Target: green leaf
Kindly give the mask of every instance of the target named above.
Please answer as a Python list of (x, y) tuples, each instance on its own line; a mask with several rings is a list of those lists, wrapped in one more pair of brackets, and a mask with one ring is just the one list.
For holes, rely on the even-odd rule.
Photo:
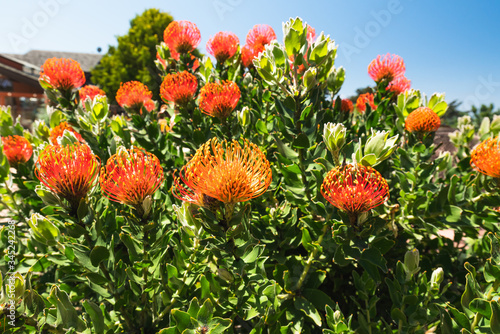
[(93, 266), (97, 267), (99, 266), (100, 262), (108, 259), (110, 254), (108, 249), (106, 247), (100, 246), (95, 246), (93, 250), (91, 251), (90, 256), (91, 261)]
[(320, 327), (322, 325), (322, 321), (321, 316), (317, 310), (311, 302), (306, 299), (302, 297), (296, 297), (294, 303), (295, 310), (296, 309), (302, 311), (306, 316), (313, 320), (316, 325)]
[(266, 123), (260, 119), (259, 119), (255, 125), (258, 132), (262, 134), (268, 134), (268, 129), (267, 131)]
[(314, 250), (314, 246), (312, 244), (312, 240), (308, 231), (307, 228), (302, 228), (302, 239), (301, 239), (303, 247), (309, 252), (311, 252)]
[(262, 253), (264, 251), (265, 247), (264, 245), (258, 245), (254, 246), (250, 246), (246, 249), (244, 254), (241, 258), (242, 261), (246, 263), (254, 263)]
[(446, 208), (447, 213), (446, 217), (446, 221), (451, 223), (460, 221), (463, 210), (459, 207), (451, 205)]
[(496, 301), (494, 300), (490, 302), (492, 314), (491, 313), (490, 324), (490, 329), (493, 331), (491, 332), (496, 334), (500, 333), (500, 304)]
[(193, 320), (195, 322), (197, 321), (188, 314), (188, 313), (177, 309), (173, 309), (171, 313), (175, 321), (177, 326), (176, 326), (178, 331), (181, 332), (190, 327)]
[(276, 141), (278, 149), (278, 150), (282, 155), (288, 159), (293, 161), (297, 161), (298, 159), (299, 154), (282, 142), (279, 138), (275, 136)]
[(472, 312), (479, 313), (486, 318), (490, 318), (492, 314), (492, 312), (490, 304), (487, 300), (479, 298), (475, 298), (470, 302), (469, 307), (469, 308)]
[(208, 298), (207, 298), (200, 309), (199, 310), (197, 315), (196, 318), (199, 322), (203, 324), (207, 324), (211, 321), (213, 314), (214, 310), (213, 305), (210, 299)]
[(391, 316), (396, 322), (399, 321), (403, 321), (404, 324), (407, 324), (407, 318), (405, 314), (398, 308), (393, 308), (391, 312)]
[(86, 328), (85, 324), (82, 319), (79, 318), (77, 312), (73, 306), (66, 292), (61, 290), (55, 285), (51, 290), (50, 299), (57, 308), (57, 316), (56, 325), (62, 325), (64, 328), (69, 329), (73, 327), (78, 331), (82, 331)]
[(105, 333), (104, 332), (107, 328), (107, 327), (104, 322), (104, 316), (102, 310), (94, 303), (90, 301), (86, 300), (82, 303), (86, 311), (89, 315), (91, 320), (91, 323), (96, 333), (97, 334)]
[(300, 133), (294, 140), (292, 146), (297, 149), (307, 149), (311, 146), (310, 145), (307, 135), (303, 134), (305, 133)]

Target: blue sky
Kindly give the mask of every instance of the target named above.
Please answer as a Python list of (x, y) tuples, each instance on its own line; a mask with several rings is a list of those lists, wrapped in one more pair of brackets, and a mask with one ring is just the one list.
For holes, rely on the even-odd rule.
[(131, 18), (148, 8), (156, 8), (168, 12), (177, 20), (188, 20), (197, 24), (202, 34), (201, 51), (209, 38), (219, 31), (231, 31), (237, 34), (243, 44), (248, 31), (254, 24), (265, 23), (271, 25), (282, 41), (281, 23), (292, 17), (300, 16), (319, 32), (323, 31), (331, 36), (339, 46), (336, 65), (346, 68), (346, 81), (340, 93), (343, 97), (352, 95), (357, 88), (373, 84), (367, 73), (367, 66), (377, 55), (389, 53), (398, 54), (405, 60), (407, 77), (412, 81), (412, 87), (430, 95), (434, 92), (445, 92), (449, 103), (456, 99), (463, 102), (461, 109), (465, 110), (473, 104), (477, 105), (494, 103), (496, 108), (500, 108), (500, 22), (500, 1), (489, 0), (474, 2), (460, 0), (450, 1), (420, 0), (312, 0), (308, 1), (254, 0), (194, 0), (176, 1), (164, 0), (124, 1), (72, 0), (34, 0), (12, 1), (3, 0), (0, 16), (0, 53), (24, 53), (33, 49), (96, 53), (97, 47), (102, 47), (104, 53), (109, 45), (116, 45), (116, 36), (126, 34)]

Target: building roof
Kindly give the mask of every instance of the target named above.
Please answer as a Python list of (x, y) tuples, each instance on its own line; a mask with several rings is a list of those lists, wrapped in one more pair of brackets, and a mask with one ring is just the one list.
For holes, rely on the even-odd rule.
[(99, 62), (103, 55), (99, 54), (82, 53), (68, 52), (52, 51), (38, 50), (32, 50), (23, 55), (17, 54), (1, 54), (1, 55), (11, 59), (23, 62), (23, 65), (28, 65), (30, 64), (39, 70), (46, 60), (46, 59), (55, 57), (60, 58), (70, 58), (75, 60), (80, 63), (81, 67), (84, 72), (90, 72)]

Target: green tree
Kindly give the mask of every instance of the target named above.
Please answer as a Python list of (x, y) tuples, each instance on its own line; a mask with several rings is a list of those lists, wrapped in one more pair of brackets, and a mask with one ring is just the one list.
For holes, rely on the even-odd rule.
[(159, 99), (159, 91), (161, 79), (154, 64), (156, 57), (156, 45), (160, 44), (163, 40), (163, 33), (168, 24), (173, 20), (172, 16), (157, 9), (148, 9), (141, 14), (136, 16), (130, 23), (130, 29), (126, 35), (118, 37), (118, 46), (110, 46), (108, 51), (91, 73), (93, 82), (99, 84), (113, 103), (116, 93), (120, 86), (120, 83), (135, 80), (139, 81), (145, 84), (152, 90), (155, 99)]

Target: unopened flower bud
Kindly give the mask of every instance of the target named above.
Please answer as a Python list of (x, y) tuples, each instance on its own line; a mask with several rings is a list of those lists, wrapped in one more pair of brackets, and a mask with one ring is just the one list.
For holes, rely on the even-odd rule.
[(376, 158), (376, 164), (377, 164), (388, 158), (394, 151), (397, 147), (396, 142), (399, 136), (400, 135), (396, 135), (388, 139), (389, 133), (388, 131), (377, 131), (375, 132), (372, 128), (371, 134), (366, 143), (364, 149), (364, 155), (374, 154)]
[(45, 217), (35, 212), (28, 221), (29, 226), (31, 227), (31, 231), (34, 238), (38, 241), (44, 244), (49, 246), (53, 246), (57, 244), (59, 238), (60, 232), (58, 228), (51, 221)]
[(249, 108), (246, 106), (241, 109), (243, 110), (237, 111), (237, 115), (238, 121), (243, 127), (247, 126), (249, 123), (249, 118), (250, 120), (249, 113)]
[(444, 273), (443, 268), (440, 267), (433, 271), (433, 272), (431, 276), (431, 280), (430, 282), (432, 291), (433, 290), (439, 290), (440, 285), (443, 280), (444, 276)]
[(451, 161), (451, 155), (449, 151), (442, 151), (438, 157), (438, 162), (441, 158), (442, 159), (437, 167), (437, 170), (440, 171), (444, 171), (448, 169), (447, 167), (448, 165)]
[(336, 310), (333, 315), (334, 323), (336, 323), (336, 324), (342, 321), (343, 316), (341, 312), (342, 311)]
[(404, 259), (404, 264), (407, 275), (407, 279), (408, 279), (413, 275), (417, 273), (420, 269), (419, 264), (419, 252), (417, 249), (415, 249), (406, 252)]
[(338, 158), (338, 155), (342, 147), (345, 143), (346, 139), (346, 128), (343, 124), (339, 123), (327, 123), (324, 128), (323, 135), (323, 140), (328, 148), (334, 156), (334, 158)]

